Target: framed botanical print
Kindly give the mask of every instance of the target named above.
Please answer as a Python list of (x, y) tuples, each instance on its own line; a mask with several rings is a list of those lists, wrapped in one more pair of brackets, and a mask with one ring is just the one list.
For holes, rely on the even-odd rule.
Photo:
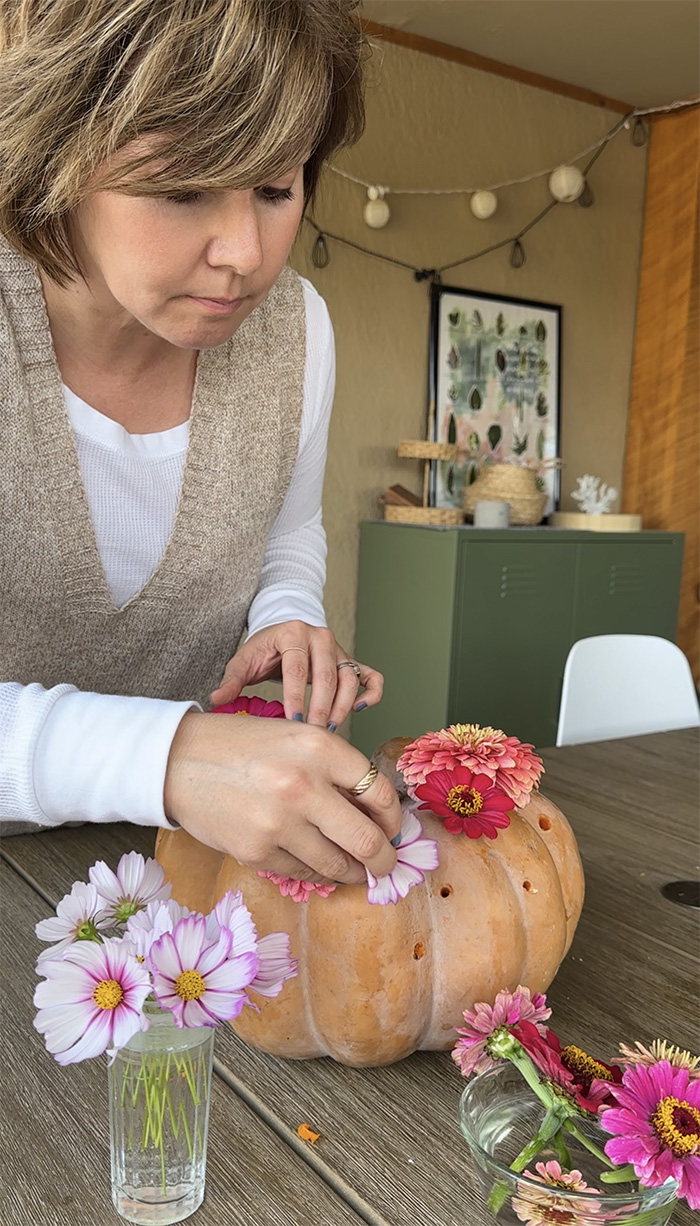
[(430, 374), (432, 440), (458, 444), (458, 460), (434, 462), (431, 469), (430, 504), (440, 507), (461, 507), (465, 487), (483, 464), (515, 463), (538, 470), (538, 481), (548, 496), (543, 515), (548, 516), (559, 504), (559, 471), (551, 462), (558, 456), (559, 434), (561, 307), (434, 284), (432, 288)]

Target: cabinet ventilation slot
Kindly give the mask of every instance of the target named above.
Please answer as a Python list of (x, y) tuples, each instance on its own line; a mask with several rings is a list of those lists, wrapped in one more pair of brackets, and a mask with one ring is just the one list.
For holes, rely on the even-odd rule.
[(533, 597), (537, 594), (537, 585), (535, 572), (532, 567), (525, 565), (506, 565), (501, 568), (500, 597), (522, 598)]
[(608, 589), (608, 595), (612, 597), (619, 595), (624, 596), (636, 594), (642, 592), (644, 587), (642, 575), (638, 567), (614, 564), (610, 566)]

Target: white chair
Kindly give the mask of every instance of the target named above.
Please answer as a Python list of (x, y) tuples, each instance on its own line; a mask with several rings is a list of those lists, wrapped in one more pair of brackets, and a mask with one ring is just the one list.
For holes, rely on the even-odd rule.
[(558, 746), (618, 738), (700, 725), (700, 713), (692, 674), (686, 657), (674, 643), (656, 636), (613, 634), (590, 637), (576, 642), (570, 650), (565, 667), (556, 742)]

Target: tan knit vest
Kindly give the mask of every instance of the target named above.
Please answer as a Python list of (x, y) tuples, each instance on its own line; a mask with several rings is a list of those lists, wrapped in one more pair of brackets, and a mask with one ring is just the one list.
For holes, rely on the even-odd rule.
[(53, 348), (38, 271), (0, 241), (0, 429), (2, 473), (0, 483), (0, 679), (50, 686), (67, 681), (83, 690), (206, 702), (239, 641), (260, 576), (268, 535), (288, 487), (297, 451), (303, 398), (306, 340), (303, 292), (297, 274), (285, 268), (268, 296), (225, 345), (200, 352), (190, 423), (190, 437), (176, 518), (164, 555), (145, 586), (121, 610), (114, 606), (101, 564)]

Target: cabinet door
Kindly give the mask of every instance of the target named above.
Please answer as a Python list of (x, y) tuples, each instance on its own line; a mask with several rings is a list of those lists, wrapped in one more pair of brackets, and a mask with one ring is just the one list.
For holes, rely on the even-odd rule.
[(624, 541), (603, 538), (579, 544), (579, 558), (576, 607), (574, 619), (574, 640), (595, 635), (617, 633), (657, 635), (675, 642), (677, 627), (683, 541), (681, 537), (668, 537), (664, 540), (634, 539)]
[(458, 572), (458, 598), (453, 647), (453, 665), (449, 709), (451, 722), (489, 724), (542, 748), (555, 743), (563, 668), (571, 642), (576, 554), (576, 544), (544, 540), (535, 542), (511, 542), (463, 541)]

